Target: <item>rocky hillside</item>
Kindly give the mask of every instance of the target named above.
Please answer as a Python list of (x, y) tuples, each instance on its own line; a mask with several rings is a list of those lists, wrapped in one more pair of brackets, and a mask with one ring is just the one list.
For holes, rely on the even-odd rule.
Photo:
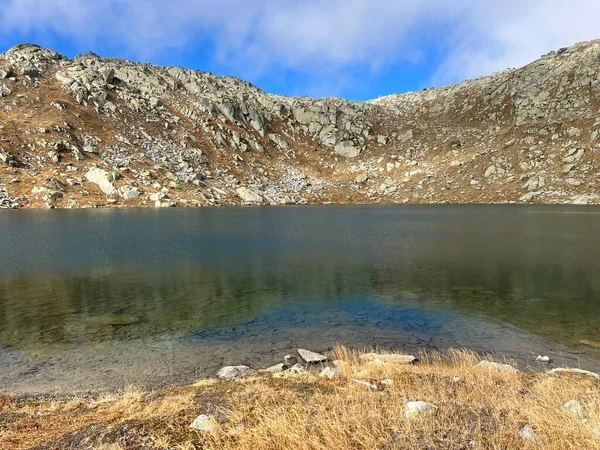
[(592, 41), (547, 54), (528, 66), (442, 88), (385, 97), (363, 103), (333, 98), (316, 99), (271, 95), (239, 79), (173, 67), (167, 68), (86, 54), (71, 60), (52, 50), (29, 44), (19, 45), (0, 55), (0, 208), (122, 206), (180, 206), (317, 203), (470, 203), (600, 203), (600, 41)]

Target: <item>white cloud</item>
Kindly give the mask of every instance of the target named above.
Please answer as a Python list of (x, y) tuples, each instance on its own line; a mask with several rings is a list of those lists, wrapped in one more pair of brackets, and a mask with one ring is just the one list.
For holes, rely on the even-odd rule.
[(0, 34), (23, 33), (58, 35), (91, 48), (117, 49), (127, 56), (142, 59), (200, 45), (212, 45), (215, 60), (227, 71), (254, 76), (289, 69), (305, 74), (309, 83), (324, 85), (352, 78), (352, 70), (358, 66), (374, 71), (385, 69), (387, 65), (418, 61), (422, 58), (436, 58), (437, 71), (426, 82), (444, 83), (484, 74), (507, 67), (525, 64), (552, 49), (600, 36), (596, 22), (600, 14), (600, 2), (596, 0), (505, 0), (501, 1), (465, 0), (266, 0), (255, 2), (240, 0), (114, 0), (5, 0), (0, 15)]

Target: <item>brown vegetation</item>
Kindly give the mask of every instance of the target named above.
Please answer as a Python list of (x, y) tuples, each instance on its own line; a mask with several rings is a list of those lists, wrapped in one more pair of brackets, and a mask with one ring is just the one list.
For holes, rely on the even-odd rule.
[[(450, 351), (444, 354), (422, 353), (417, 364), (407, 365), (361, 361), (356, 353), (340, 347), (335, 356), (341, 362), (340, 377), (329, 380), (310, 372), (292, 377), (275, 378), (265, 373), (258, 373), (234, 382), (202, 381), (196, 385), (149, 393), (130, 388), (122, 394), (91, 399), (75, 399), (36, 402), (23, 399), (0, 398), (0, 449), (111, 449), (420, 449), (600, 449), (600, 381), (584, 375), (507, 372), (474, 367), (479, 358), (469, 351)], [(437, 411), (408, 420), (401, 413), (407, 401), (427, 401), (437, 406)], [(190, 430), (189, 425), (199, 413), (212, 415), (220, 423), (212, 433), (204, 433)], [(562, 406), (573, 399), (583, 408), (576, 413)], [(536, 436), (528, 439), (520, 435), (524, 426), (530, 426)], [(376, 389), (360, 384), (355, 380), (369, 381)]]

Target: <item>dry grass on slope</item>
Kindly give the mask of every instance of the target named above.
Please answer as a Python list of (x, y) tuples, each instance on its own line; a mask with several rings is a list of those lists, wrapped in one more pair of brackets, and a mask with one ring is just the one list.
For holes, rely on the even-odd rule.
[[(472, 352), (450, 351), (444, 354), (423, 353), (415, 365), (365, 363), (353, 352), (339, 347), (334, 357), (345, 361), (339, 378), (328, 380), (310, 373), (283, 378), (274, 378), (266, 374), (253, 375), (236, 382), (205, 381), (193, 386), (157, 393), (145, 393), (130, 390), (121, 396), (106, 397), (92, 401), (77, 400), (34, 404), (16, 400), (0, 399), (0, 449), (91, 449), (114, 450), (135, 449), (463, 449), (600, 449), (600, 382), (592, 377), (564, 374), (530, 374), (475, 368), (478, 358)], [(427, 401), (437, 406), (437, 410), (411, 419), (404, 418), (403, 407), (409, 401)], [(211, 414), (219, 422), (212, 433), (193, 432), (187, 427), (198, 414)], [(583, 406), (578, 415), (562, 406), (573, 399)], [(525, 425), (530, 426), (536, 436), (525, 440), (519, 433)], [(355, 380), (368, 381), (372, 387), (359, 384)]]

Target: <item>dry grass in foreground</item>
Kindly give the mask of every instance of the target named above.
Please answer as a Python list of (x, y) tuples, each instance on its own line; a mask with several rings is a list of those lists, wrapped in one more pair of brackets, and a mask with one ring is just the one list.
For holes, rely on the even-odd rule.
[[(338, 378), (326, 379), (309, 372), (278, 379), (267, 373), (255, 374), (234, 382), (203, 381), (195, 385), (161, 392), (144, 393), (131, 388), (119, 396), (106, 396), (93, 400), (72, 399), (68, 401), (39, 403), (0, 397), (0, 448), (4, 450), (21, 449), (96, 449), (107, 450), (140, 449), (328, 449), (600, 449), (600, 381), (588, 376), (573, 374), (520, 373), (472, 367), (480, 360), (469, 351), (450, 351), (444, 354), (422, 353), (418, 364), (407, 365), (361, 361), (357, 353), (338, 347), (333, 357), (343, 361)], [(409, 419), (403, 415), (403, 406), (410, 401), (423, 401), (433, 403), (438, 409)], [(214, 430), (208, 433), (189, 430), (189, 424), (200, 414), (208, 414), (217, 419)], [(565, 408), (564, 403), (578, 401), (575, 407)], [(361, 384), (355, 380), (365, 380), (373, 386)], [(529, 436), (523, 437), (525, 425)]]

